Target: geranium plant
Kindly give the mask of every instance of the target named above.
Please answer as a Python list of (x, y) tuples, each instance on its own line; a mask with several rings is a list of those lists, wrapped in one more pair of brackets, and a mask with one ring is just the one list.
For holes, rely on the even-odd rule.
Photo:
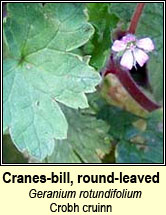
[(46, 163), (163, 163), (163, 130), (162, 126), (163, 72), (163, 49), (163, 3), (157, 3), (48, 3), (9, 3), (4, 5), (3, 34), (3, 156), (3, 163), (25, 163), (29, 162)]

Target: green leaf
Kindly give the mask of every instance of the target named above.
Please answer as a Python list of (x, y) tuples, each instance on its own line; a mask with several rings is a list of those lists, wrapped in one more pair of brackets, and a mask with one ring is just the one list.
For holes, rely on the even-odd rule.
[(118, 16), (119, 17), (121, 24), (123, 24), (127, 27), (129, 26), (127, 26), (131, 20), (133, 13), (137, 4), (135, 3), (114, 3), (112, 4), (111, 5), (111, 11), (115, 13), (117, 17)]
[(65, 117), (58, 103), (59, 102), (76, 109), (88, 107), (88, 103), (85, 94), (95, 91), (95, 86), (99, 83), (100, 79), (99, 75), (79, 56), (70, 52), (86, 43), (94, 32), (93, 28), (87, 21), (84, 11), (84, 5), (79, 3), (54, 4), (46, 4), (43, 8), (42, 4), (30, 3), (24, 3), (12, 4), (8, 3), (8, 12), (9, 16), (4, 20), (4, 39), (10, 53), (3, 62), (3, 80), (4, 84), (3, 93), (3, 101), (4, 131), (8, 128), (13, 141), (17, 148), (21, 151), (27, 150), (30, 155), (40, 160), (42, 160), (53, 152), (55, 139), (63, 139), (67, 138), (67, 133), (68, 125)]
[(47, 158), (47, 162), (52, 163), (100, 163), (104, 155), (109, 151), (110, 147), (110, 139), (108, 134), (107, 134), (109, 127), (105, 122), (101, 120), (97, 120), (95, 116), (92, 115), (85, 111), (86, 112), (75, 111), (71, 109), (63, 107), (63, 111), (68, 121), (69, 125), (68, 140), (55, 140), (55, 146), (53, 154)]
[(163, 124), (162, 113), (161, 109), (150, 114), (147, 120), (147, 127), (145, 131), (141, 131), (133, 128), (129, 128), (126, 132), (126, 137), (118, 143), (118, 145), (116, 149), (116, 157), (117, 163), (163, 163), (163, 130), (162, 126)]
[(146, 3), (145, 9), (144, 12), (141, 17), (140, 22), (138, 26), (137, 32), (138, 36), (145, 37), (147, 36), (154, 40), (155, 46), (155, 50), (156, 51), (152, 52), (150, 60), (148, 64), (149, 76), (155, 98), (158, 102), (162, 103), (163, 99), (163, 18), (163, 3)]
[[(109, 105), (101, 98), (99, 94), (95, 93), (88, 96), (90, 106), (93, 112), (97, 114), (97, 118), (102, 120), (106, 122), (110, 127), (108, 134), (113, 138), (112, 143), (112, 147), (114, 143), (115, 153), (116, 163), (163, 163), (163, 114), (162, 109), (160, 109), (149, 114), (148, 114), (147, 118), (138, 117), (128, 112), (113, 106)], [(110, 160), (111, 160), (112, 152), (111, 150), (108, 156), (107, 154), (107, 159), (110, 155)]]
[(91, 107), (93, 111), (97, 114), (97, 118), (102, 119), (100, 120), (106, 121), (109, 126), (110, 124), (110, 128), (109, 133), (115, 140), (120, 140), (118, 139), (124, 138), (127, 128), (128, 130), (132, 125), (132, 123), (138, 119), (139, 119), (139, 117), (117, 107), (110, 105), (102, 98), (100, 94), (96, 93), (95, 93), (88, 96), (89, 100), (90, 107)]
[(91, 60), (90, 62), (92, 66), (99, 70), (105, 65), (106, 61), (108, 58), (110, 53), (111, 37), (111, 33), (116, 26), (119, 19), (118, 18), (111, 10), (111, 4), (109, 3), (86, 3), (89, 17), (89, 21), (93, 24), (96, 30), (94, 35), (92, 39), (86, 44), (84, 48), (84, 52), (87, 54), (91, 54), (92, 56)]

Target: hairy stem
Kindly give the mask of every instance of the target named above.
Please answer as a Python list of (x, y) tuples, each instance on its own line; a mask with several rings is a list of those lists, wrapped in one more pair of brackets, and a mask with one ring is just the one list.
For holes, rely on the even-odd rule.
[(132, 34), (136, 34), (135, 33), (138, 23), (139, 19), (142, 13), (143, 9), (145, 5), (145, 3), (138, 3), (138, 4), (135, 10), (130, 24), (128, 32)]

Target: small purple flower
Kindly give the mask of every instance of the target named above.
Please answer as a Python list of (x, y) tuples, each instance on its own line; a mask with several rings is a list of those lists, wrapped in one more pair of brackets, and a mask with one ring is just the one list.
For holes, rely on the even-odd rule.
[(120, 64), (126, 68), (130, 70), (131, 70), (133, 66), (136, 66), (136, 62), (142, 67), (148, 60), (149, 58), (147, 54), (149, 52), (153, 51), (154, 49), (154, 45), (151, 39), (147, 37), (139, 40), (137, 40), (135, 36), (131, 34), (128, 34), (125, 36), (121, 38), (123, 39), (119, 40), (115, 40), (113, 44), (112, 49), (114, 52), (118, 52), (118, 56), (121, 56)]

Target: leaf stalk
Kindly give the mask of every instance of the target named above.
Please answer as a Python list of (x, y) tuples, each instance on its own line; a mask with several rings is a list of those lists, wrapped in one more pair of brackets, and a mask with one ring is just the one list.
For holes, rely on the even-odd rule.
[(128, 33), (135, 34), (136, 29), (141, 15), (144, 7), (145, 5), (145, 3), (138, 3), (138, 4), (135, 10), (132, 18), (131, 21), (128, 31)]

